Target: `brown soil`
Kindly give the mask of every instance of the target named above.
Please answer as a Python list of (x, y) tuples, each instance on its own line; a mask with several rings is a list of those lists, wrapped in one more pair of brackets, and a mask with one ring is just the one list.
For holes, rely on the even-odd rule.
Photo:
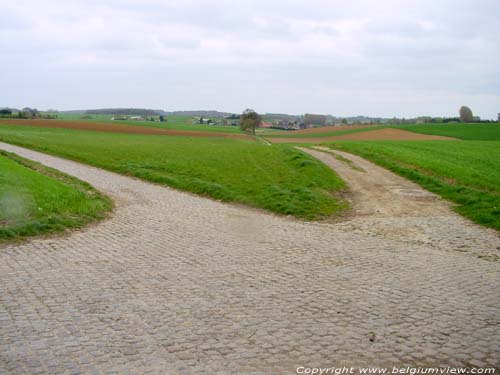
[(189, 131), (170, 129), (164, 129), (131, 125), (78, 121), (44, 120), (14, 119), (0, 123), (0, 125), (9, 125), (32, 126), (52, 128), (59, 128), (81, 130), (93, 131), (110, 132), (132, 134), (157, 135), (183, 136), (194, 137), (216, 137), (253, 140), (249, 136), (241, 134), (232, 134), (219, 132)]
[(350, 140), (354, 141), (361, 140), (363, 141), (368, 140), (398, 140), (402, 141), (409, 140), (411, 141), (416, 140), (456, 140), (456, 138), (442, 136), (421, 134), (399, 129), (387, 128), (383, 129), (334, 136), (311, 138), (268, 138), (266, 139), (273, 143), (320, 143), (344, 140)]

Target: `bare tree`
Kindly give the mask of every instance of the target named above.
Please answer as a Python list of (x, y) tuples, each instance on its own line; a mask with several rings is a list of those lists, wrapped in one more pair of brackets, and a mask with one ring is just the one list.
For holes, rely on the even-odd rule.
[(466, 106), (462, 106), (459, 111), (460, 119), (461, 122), (472, 122), (473, 120), (473, 114), (470, 108)]
[(251, 132), (252, 135), (255, 135), (255, 130), (260, 124), (262, 122), (262, 118), (258, 113), (251, 109), (246, 109), (241, 116), (240, 123), (240, 129), (242, 130)]

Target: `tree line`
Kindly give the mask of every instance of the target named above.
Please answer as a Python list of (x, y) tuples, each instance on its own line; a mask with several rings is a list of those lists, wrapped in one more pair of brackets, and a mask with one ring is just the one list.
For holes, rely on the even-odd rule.
[(14, 111), (8, 108), (0, 109), (0, 118), (9, 118), (30, 119), (42, 118), (45, 119), (54, 119), (58, 117), (57, 114), (44, 113), (35, 108), (26, 107), (21, 110)]

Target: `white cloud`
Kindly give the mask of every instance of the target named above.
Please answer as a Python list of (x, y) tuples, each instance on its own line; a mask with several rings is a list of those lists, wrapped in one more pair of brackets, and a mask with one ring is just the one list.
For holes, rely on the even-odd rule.
[[(311, 111), (339, 114), (360, 113), (391, 116), (410, 116), (429, 113), (452, 115), (461, 104), (476, 103), (475, 113), (492, 118), (500, 109), (500, 35), (496, 30), (500, 17), (500, 4), (495, 0), (434, 1), (430, 0), (387, 1), (291, 0), (242, 0), (237, 2), (228, 0), (74, 0), (70, 1), (0, 0), (0, 48), (3, 52), (0, 67), (10, 74), (3, 76), (0, 105), (72, 108), (115, 106), (141, 106), (165, 108), (213, 107), (236, 111), (255, 103), (257, 109), (269, 111), (307, 112)], [(48, 82), (55, 92), (47, 93)], [(76, 86), (81, 92), (70, 96)], [(29, 95), (26, 90), (29, 81)]]

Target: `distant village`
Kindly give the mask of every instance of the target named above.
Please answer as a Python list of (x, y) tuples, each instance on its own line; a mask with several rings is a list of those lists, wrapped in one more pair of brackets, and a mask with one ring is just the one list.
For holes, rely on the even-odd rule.
[(167, 122), (166, 117), (162, 115), (150, 116), (135, 115), (131, 116), (125, 115), (116, 115), (111, 118), (111, 120), (122, 121), (144, 121), (163, 122)]
[[(302, 116), (282, 115), (263, 115), (263, 119), (260, 125), (261, 128), (268, 128), (284, 130), (294, 130), (305, 129), (314, 127), (331, 126), (337, 124), (332, 116), (322, 115), (306, 114)], [(234, 114), (220, 117), (212, 117), (194, 116), (192, 120), (192, 124), (199, 124), (223, 126), (239, 126), (240, 122), (240, 115)], [(348, 124), (346, 121), (339, 120), (338, 125), (344, 125)]]
[[(391, 119), (383, 118), (376, 118), (361, 116), (345, 118), (341, 118), (328, 115), (311, 114), (299, 115), (283, 115), (265, 114), (259, 128), (266, 128), (284, 130), (297, 130), (317, 127), (332, 126), (346, 126), (363, 125), (402, 124), (406, 123), (410, 124), (421, 123), (439, 123), (460, 122), (460, 118), (443, 118), (423, 117), (407, 119), (395, 118)], [(192, 124), (198, 124), (224, 126), (239, 126), (240, 120), (240, 115), (234, 114), (223, 116), (192, 116)], [(479, 117), (474, 121), (480, 121)]]

